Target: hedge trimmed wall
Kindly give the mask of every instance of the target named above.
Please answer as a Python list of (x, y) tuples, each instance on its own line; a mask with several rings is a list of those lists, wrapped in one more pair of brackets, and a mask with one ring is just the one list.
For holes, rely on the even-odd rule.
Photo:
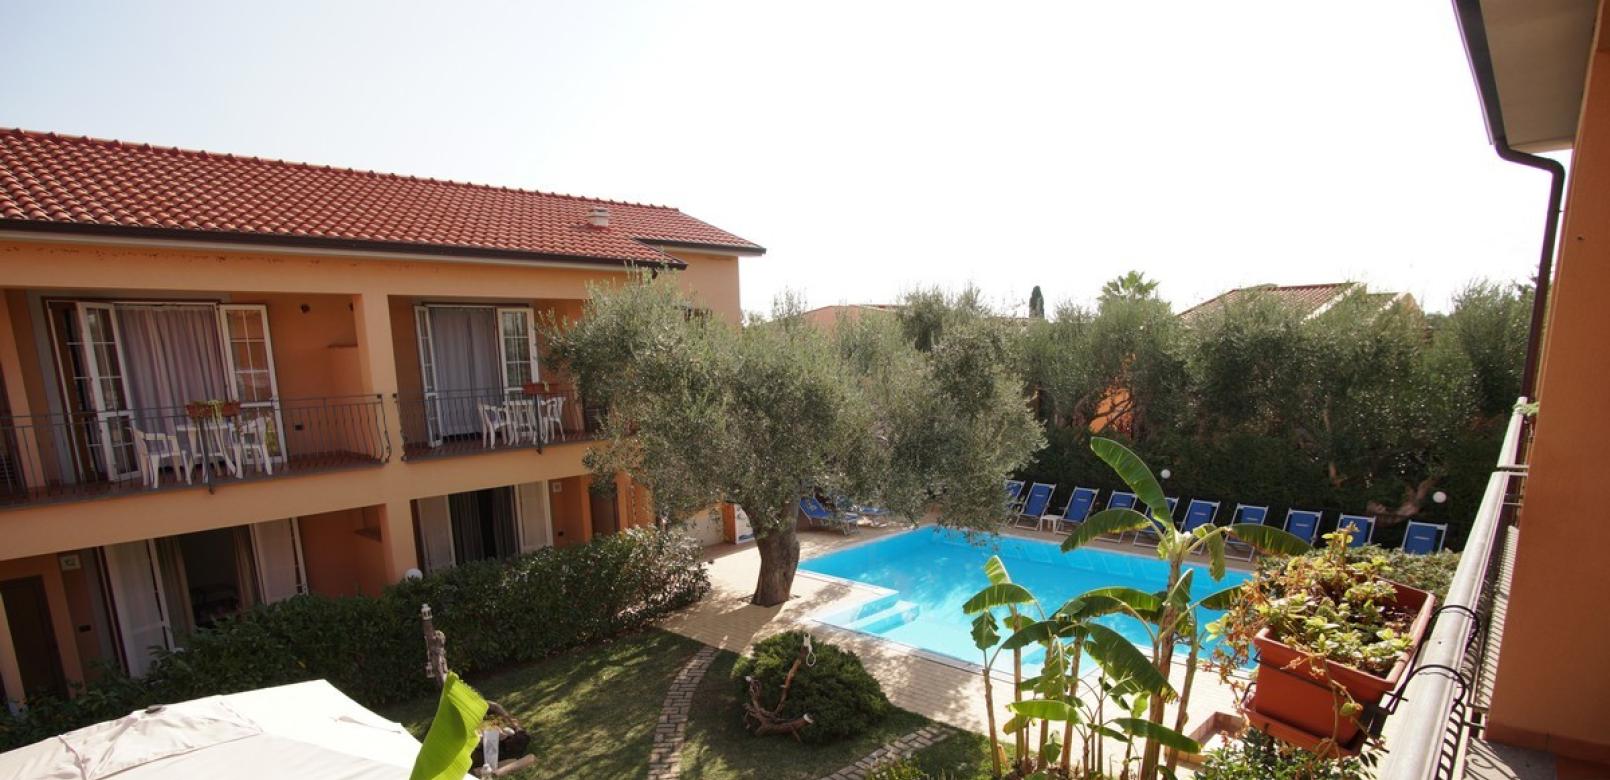
[(477, 562), (395, 585), (376, 598), (303, 596), (252, 609), (188, 637), (182, 650), (162, 654), (146, 677), (137, 680), (111, 670), (70, 699), (33, 698), (22, 718), (0, 717), (0, 752), (152, 705), (323, 678), (360, 703), (374, 707), (430, 694), (434, 688), (424, 676), (425, 652), (419, 615), (421, 604), (430, 604), (436, 626), (446, 634), (448, 664), (462, 676), (537, 659), (646, 625), (701, 598), (710, 588), (701, 546), (678, 531), (635, 528), (576, 546), (546, 549), (507, 561)]

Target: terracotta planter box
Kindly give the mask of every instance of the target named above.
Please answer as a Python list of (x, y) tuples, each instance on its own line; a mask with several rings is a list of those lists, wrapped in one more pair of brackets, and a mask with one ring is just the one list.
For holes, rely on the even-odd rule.
[(187, 416), (193, 419), (199, 420), (217, 417), (234, 417), (239, 415), (241, 404), (237, 401), (227, 401), (215, 406), (204, 403), (187, 403), (186, 408)]
[[(1324, 677), (1312, 673), (1305, 661), (1290, 669), (1284, 668), (1302, 657), (1292, 647), (1271, 637), (1267, 627), (1253, 638), (1259, 655), (1257, 683), (1249, 706), (1257, 713), (1314, 736), (1319, 741), (1329, 739), (1341, 745), (1352, 744), (1359, 735), (1360, 725), (1356, 719), (1340, 715), (1338, 698)], [(1410, 647), (1397, 661), (1385, 677), (1379, 677), (1350, 666), (1327, 661), (1324, 670), (1330, 679), (1341, 685), (1356, 702), (1367, 708), (1378, 703), (1384, 695), (1399, 684), (1424, 637), (1432, 618), (1436, 599), (1428, 592), (1393, 583), (1397, 591), (1397, 609), (1415, 614), (1409, 629)]]

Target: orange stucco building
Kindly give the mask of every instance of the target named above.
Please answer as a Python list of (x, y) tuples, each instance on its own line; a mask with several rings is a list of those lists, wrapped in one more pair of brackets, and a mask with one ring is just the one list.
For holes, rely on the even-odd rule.
[(582, 457), (597, 420), (569, 379), (544, 363), (546, 324), (578, 315), (592, 285), (619, 284), (633, 267), (672, 271), (700, 305), (731, 322), (739, 320), (739, 259), (765, 250), (673, 209), (17, 131), (0, 132), (0, 685), (13, 703), (34, 691), (62, 691), (104, 662), (141, 673), (153, 647), (177, 647), (188, 631), (233, 611), (300, 593), (371, 594), (409, 573), (579, 541), (653, 519), (645, 493), (621, 476), (611, 490), (593, 490)]
[[(1559, 777), (1605, 777), (1610, 770), (1610, 624), (1601, 618), (1610, 589), (1604, 575), (1610, 560), (1610, 524), (1601, 485), (1610, 468), (1610, 353), (1603, 344), (1610, 333), (1610, 97), (1610, 41), (1605, 4), (1591, 0), (1456, 0), (1455, 4), (1491, 138), (1501, 157), (1553, 175), (1556, 187), (1540, 230), (1556, 225), (1559, 194), (1565, 195), (1556, 254), (1545, 232), (1539, 296), (1544, 302), (1533, 327), (1540, 358), (1527, 368), (1539, 404), (1516, 523), (1513, 565), (1484, 734), (1491, 741), (1544, 751), (1559, 759)], [(1558, 164), (1535, 153), (1571, 149), (1569, 177)]]

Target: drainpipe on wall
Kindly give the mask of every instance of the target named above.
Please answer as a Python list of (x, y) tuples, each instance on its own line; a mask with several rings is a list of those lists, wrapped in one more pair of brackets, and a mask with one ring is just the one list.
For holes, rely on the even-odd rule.
[(1553, 261), (1563, 201), (1565, 174), (1564, 166), (1555, 160), (1519, 151), (1509, 146), (1500, 106), (1491, 56), (1479, 0), (1452, 0), (1459, 23), (1474, 81), (1477, 86), (1490, 140), (1500, 158), (1506, 161), (1542, 170), (1550, 174), (1551, 180), (1543, 239), (1538, 268), (1522, 382), (1521, 395), (1535, 400), (1543, 331), (1547, 312)]

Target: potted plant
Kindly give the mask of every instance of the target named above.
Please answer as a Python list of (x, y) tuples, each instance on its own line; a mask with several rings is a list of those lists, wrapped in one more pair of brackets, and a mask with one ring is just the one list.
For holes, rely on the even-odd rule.
[(186, 404), (187, 416), (194, 420), (219, 419), (238, 416), (240, 411), (240, 402), (232, 400), (209, 399), (211, 400), (193, 401)]
[(1230, 649), (1225, 674), (1245, 661), (1250, 647), (1258, 651), (1256, 683), (1246, 707), (1249, 720), (1286, 741), (1316, 752), (1354, 751), (1362, 738), (1360, 716), (1400, 683), (1431, 621), (1436, 599), (1431, 593), (1393, 582), (1385, 555), (1348, 560), (1348, 531), (1326, 534), (1327, 545), (1316, 554), (1294, 557), (1279, 566), (1266, 569), (1243, 587), (1241, 599), (1214, 626)]

